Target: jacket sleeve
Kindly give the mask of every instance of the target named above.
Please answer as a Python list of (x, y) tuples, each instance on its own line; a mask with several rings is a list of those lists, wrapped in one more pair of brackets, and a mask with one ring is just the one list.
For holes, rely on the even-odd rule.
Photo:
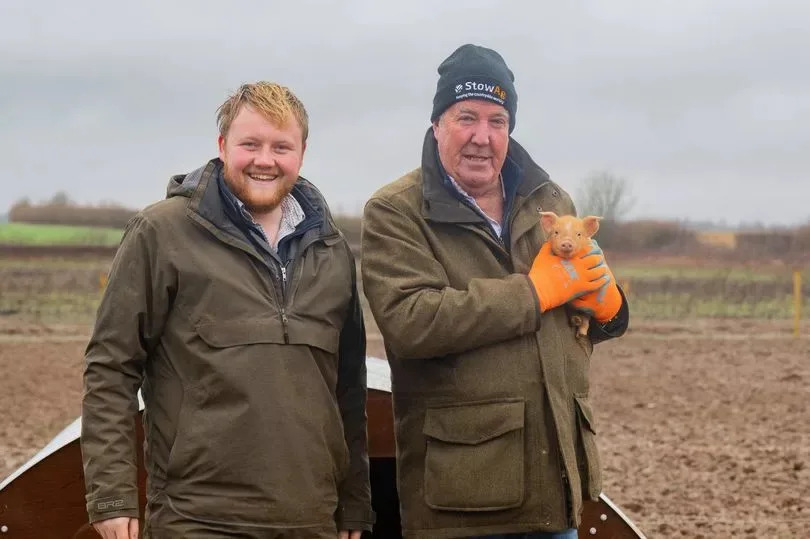
[(619, 291), (622, 298), (622, 304), (619, 311), (613, 319), (603, 324), (593, 322), (590, 324), (588, 333), (592, 343), (596, 344), (614, 338), (621, 337), (627, 330), (629, 323), (629, 304), (623, 290), (619, 286)]
[(339, 486), (339, 504), (336, 516), (338, 530), (371, 530), (376, 517), (371, 507), (370, 479), (368, 454), (366, 401), (367, 393), (366, 370), (366, 342), (362, 308), (357, 289), (354, 257), (349, 253), (352, 271), (352, 299), (340, 337), (337, 389), (337, 398), (344, 426), (344, 433), (350, 461), (348, 474)]
[(388, 347), (399, 359), (432, 358), (460, 352), (514, 338), (537, 330), (540, 322), (536, 296), (526, 274), (515, 274), (500, 278), (473, 278), (464, 289), (451, 287), (445, 269), (434, 256), (426, 238), (419, 228), (420, 216), (407, 214), (388, 201), (380, 198), (372, 198), (365, 206), (362, 242), (362, 265), (363, 287), (373, 314)]
[(173, 278), (170, 271), (160, 265), (165, 262), (156, 252), (158, 247), (153, 227), (140, 215), (129, 222), (111, 267), (107, 286), (98, 309), (95, 327), (85, 352), (84, 391), (82, 410), (81, 445), (85, 477), (87, 510), (91, 522), (121, 516), (138, 517), (137, 455), (135, 423), (138, 409), (137, 393), (141, 385), (145, 361), (149, 351), (158, 341), (168, 312)]

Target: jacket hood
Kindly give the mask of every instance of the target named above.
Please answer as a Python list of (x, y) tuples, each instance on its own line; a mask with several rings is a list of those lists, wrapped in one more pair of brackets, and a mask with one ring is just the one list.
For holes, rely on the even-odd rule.
[(170, 178), (167, 188), (166, 194), (166, 198), (178, 196), (190, 198), (199, 185), (203, 177), (203, 174), (206, 168), (212, 166), (219, 168), (222, 162), (217, 158), (211, 160), (201, 167), (189, 173), (174, 175)]

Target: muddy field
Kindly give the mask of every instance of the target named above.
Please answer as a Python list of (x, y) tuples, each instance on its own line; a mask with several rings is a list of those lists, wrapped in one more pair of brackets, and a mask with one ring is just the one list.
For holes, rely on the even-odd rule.
[[(793, 338), (790, 319), (764, 320), (749, 318), (695, 320), (683, 315), (688, 309), (673, 319), (645, 297), (648, 280), (635, 279), (630, 299), (638, 314), (653, 313), (634, 317), (627, 337), (598, 346), (592, 361), (593, 394), (604, 473), (604, 490), (649, 537), (715, 538), (720, 537), (810, 537), (810, 430), (807, 403), (810, 398), (810, 323), (806, 308), (801, 338)], [(78, 259), (0, 258), (0, 479), (27, 460), (80, 413), (82, 356), (110, 260), (102, 256)], [(687, 294), (690, 302), (713, 295), (729, 302), (729, 285), (707, 289), (703, 279)], [(369, 353), (383, 357), (382, 343), (369, 317)], [(739, 303), (749, 305), (762, 299), (748, 291)], [(663, 281), (649, 291), (662, 290)], [(749, 287), (760, 286), (754, 278)], [(763, 309), (766, 314), (782, 311)]]
[[(594, 399), (605, 478), (604, 491), (651, 537), (806, 537), (810, 528), (810, 434), (807, 407), (810, 389), (810, 338), (793, 339), (788, 324), (742, 321), (713, 321), (707, 325), (637, 322), (625, 338), (599, 346), (592, 361)], [(0, 408), (3, 412), (0, 428), (0, 476), (4, 476), (28, 459), (64, 426), (77, 417), (80, 411), (82, 355), (89, 327), (24, 323), (0, 317)], [(379, 352), (379, 340), (372, 337), (369, 350)]]

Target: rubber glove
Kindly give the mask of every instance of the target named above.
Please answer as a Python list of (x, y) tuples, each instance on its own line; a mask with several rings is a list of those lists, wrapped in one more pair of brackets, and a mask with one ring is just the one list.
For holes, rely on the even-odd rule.
[(602, 266), (607, 270), (607, 280), (594, 292), (587, 293), (571, 301), (572, 307), (579, 311), (586, 313), (596, 320), (601, 323), (607, 322), (617, 315), (620, 309), (623, 301), (614, 276), (607, 265), (605, 261), (603, 252), (596, 242), (592, 240), (592, 249), (588, 252), (586, 256), (597, 256), (601, 258)]
[(591, 253), (592, 249), (590, 245), (569, 259), (560, 258), (552, 253), (550, 243), (546, 242), (541, 248), (533, 263), (528, 275), (537, 293), (539, 299), (541, 312), (557, 307), (583, 295), (599, 290), (606, 282), (606, 268), (600, 249), (598, 254)]

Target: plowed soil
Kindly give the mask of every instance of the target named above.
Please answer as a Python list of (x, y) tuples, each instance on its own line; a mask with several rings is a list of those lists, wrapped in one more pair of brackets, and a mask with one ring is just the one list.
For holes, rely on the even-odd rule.
[[(599, 345), (592, 359), (592, 386), (604, 475), (604, 492), (650, 537), (714, 538), (719, 537), (810, 537), (810, 416), (807, 405), (810, 395), (810, 335), (805, 327), (803, 338), (793, 338), (787, 323), (716, 321), (704, 323), (635, 323), (624, 338)], [(82, 357), (89, 330), (88, 326), (43, 326), (0, 320), (0, 477), (5, 477), (34, 454), (80, 413)], [(370, 335), (369, 353), (381, 354), (379, 338)]]

